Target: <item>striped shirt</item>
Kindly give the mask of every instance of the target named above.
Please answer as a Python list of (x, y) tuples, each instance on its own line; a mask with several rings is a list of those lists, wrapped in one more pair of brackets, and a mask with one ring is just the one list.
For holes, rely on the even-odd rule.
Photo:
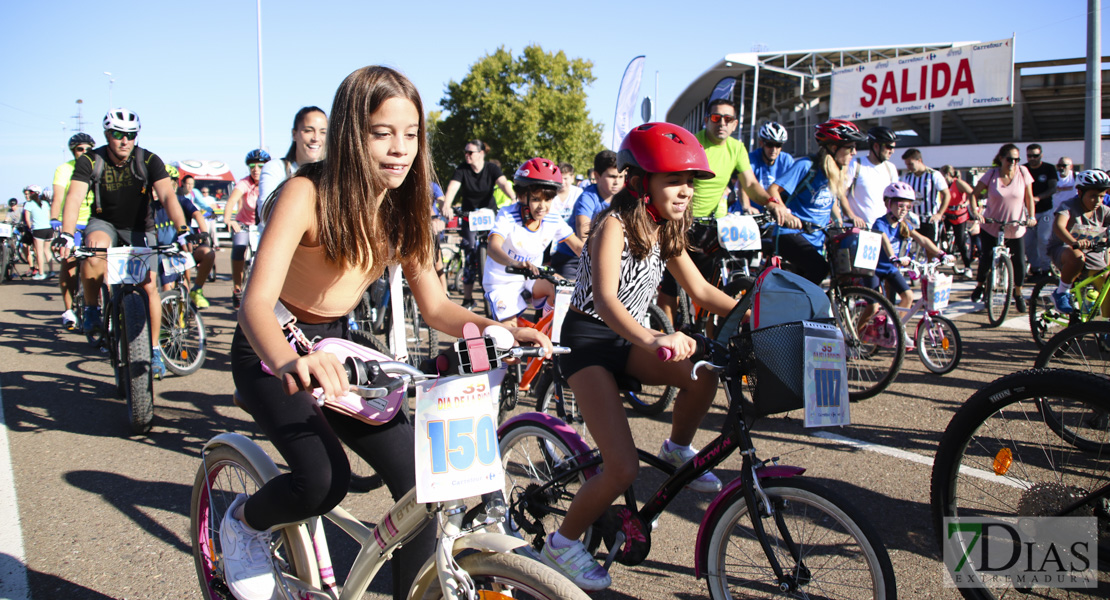
[[(621, 256), (617, 298), (639, 323), (646, 323), (648, 306), (654, 300), (665, 266), (661, 258), (658, 241), (653, 247), (650, 254), (640, 261), (632, 257), (626, 233)], [(594, 302), (591, 265), (592, 261), (587, 244), (583, 249), (570, 305), (601, 321), (601, 316), (597, 313)], [(619, 219), (615, 214), (611, 217)]]
[(918, 174), (911, 172), (907, 172), (901, 176), (900, 180), (909, 184), (915, 191), (916, 199), (912, 210), (923, 219), (935, 215), (940, 207), (939, 193), (948, 189), (948, 185), (943, 176), (937, 171), (927, 167), (924, 172)]

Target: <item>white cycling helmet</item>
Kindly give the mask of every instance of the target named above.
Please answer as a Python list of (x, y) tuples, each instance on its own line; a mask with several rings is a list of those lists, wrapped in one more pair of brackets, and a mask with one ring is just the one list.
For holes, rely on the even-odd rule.
[(781, 144), (786, 142), (788, 138), (787, 130), (779, 123), (772, 121), (764, 124), (760, 129), (757, 136), (761, 139)]
[(53, 197), (53, 192), (51, 186), (47, 186), (43, 188), (40, 194), (41, 197), (51, 201)]
[(1110, 189), (1110, 178), (1105, 171), (1094, 169), (1089, 169), (1078, 173), (1076, 177), (1076, 188), (1084, 190), (1090, 189), (1103, 190)]
[(105, 116), (103, 122), (103, 126), (104, 130), (114, 130), (127, 133), (131, 132), (138, 133), (141, 127), (139, 116), (133, 112), (125, 108), (116, 108), (109, 111)]
[(32, 184), (27, 186), (23, 190), (24, 192), (28, 192), (32, 194), (37, 196), (42, 194), (42, 189), (40, 186)]

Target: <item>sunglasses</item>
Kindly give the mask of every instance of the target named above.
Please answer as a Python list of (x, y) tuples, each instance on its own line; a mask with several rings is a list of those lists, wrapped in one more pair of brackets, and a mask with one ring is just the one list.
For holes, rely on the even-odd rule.
[(775, 148), (782, 148), (784, 144), (774, 142), (770, 142), (764, 141), (763, 143), (764, 147)]
[(1031, 153), (1028, 153), (1027, 156), (1029, 158), (1039, 158), (1043, 155), (1040, 153), (1035, 154)]
[(1003, 161), (1004, 160), (1008, 162), (1015, 163), (1020, 162), (1020, 157), (1004, 157)]
[(87, 152), (91, 150), (93, 146), (78, 146), (73, 149), (74, 153), (78, 151), (83, 152)]
[(717, 113), (713, 113), (708, 116), (708, 120), (713, 123), (718, 123), (722, 121), (727, 125), (738, 119), (733, 116), (719, 114)]
[(1057, 168), (1062, 170), (1073, 166), (1070, 164), (1061, 164), (1057, 165)]
[(249, 169), (252, 169), (256, 167), (260, 168), (264, 168), (264, 163), (249, 163), (248, 166)]
[(893, 150), (896, 146), (892, 143), (888, 144), (884, 143), (885, 144), (881, 144), (882, 148), (889, 150)]
[(470, 151), (472, 150), (464, 150), (464, 155), (469, 156), (470, 156), (479, 152), (481, 151), (476, 150)]
[(122, 139), (133, 140), (137, 138), (137, 132), (123, 132), (115, 130), (109, 130), (109, 134), (113, 139), (118, 140), (124, 140)]

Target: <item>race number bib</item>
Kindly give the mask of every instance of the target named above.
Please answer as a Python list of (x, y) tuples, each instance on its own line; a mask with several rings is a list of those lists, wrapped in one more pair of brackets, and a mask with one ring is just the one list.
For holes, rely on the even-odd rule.
[(167, 254), (161, 256), (162, 273), (171, 274), (169, 273), (183, 274), (196, 266), (193, 256), (189, 253), (184, 253), (177, 255), (171, 255)]
[(0, 237), (11, 237), (12, 232), (12, 228), (11, 224), (7, 223), (0, 223)]
[(938, 311), (948, 307), (953, 277), (937, 273), (930, 282), (930, 289), (927, 309), (931, 311)]
[(470, 375), (426, 381), (418, 385), (415, 429), (416, 485), (417, 501), (423, 503), (446, 501), (474, 496), (504, 489), (504, 477), (497, 437), (497, 413), (498, 385), (491, 384), (491, 373)]
[(156, 264), (157, 256), (151, 249), (142, 247), (125, 247), (111, 247), (106, 251), (105, 258), (107, 265), (105, 275), (105, 280), (109, 285), (128, 284), (137, 284), (143, 282), (151, 268)]
[[(805, 370), (804, 375), (805, 427), (817, 427), (849, 424), (850, 420), (846, 362), (846, 347), (841, 332), (833, 326), (806, 322), (807, 334), (810, 328), (821, 328), (820, 336), (805, 335), (804, 340), (804, 354)], [(832, 327), (827, 331), (823, 330), (827, 327)]]
[(752, 216), (735, 213), (731, 213), (723, 217), (717, 219), (718, 240), (721, 246), (729, 251), (761, 250), (761, 244), (759, 227)]
[(573, 288), (569, 287), (561, 287), (557, 289), (556, 294), (552, 324), (552, 329), (551, 340), (553, 344), (560, 344), (561, 336), (561, 328), (571, 303), (571, 298), (573, 294)]
[(261, 234), (261, 229), (256, 225), (247, 226), (248, 238), (248, 244), (252, 253), (257, 252)]
[(495, 214), (493, 210), (489, 209), (481, 209), (470, 212), (468, 217), (470, 230), (476, 232), (482, 232), (491, 230), (494, 226)]
[(853, 266), (858, 269), (875, 270), (878, 261), (881, 244), (881, 234), (875, 232), (865, 231), (860, 231), (858, 245)]

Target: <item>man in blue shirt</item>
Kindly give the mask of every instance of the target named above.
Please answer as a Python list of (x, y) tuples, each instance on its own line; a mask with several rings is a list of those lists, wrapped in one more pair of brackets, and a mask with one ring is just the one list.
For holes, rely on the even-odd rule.
[[(603, 150), (594, 157), (594, 170), (597, 174), (597, 182), (586, 187), (576, 201), (570, 217), (566, 221), (582, 241), (586, 240), (593, 217), (609, 206), (612, 197), (624, 187), (624, 172), (617, 170), (617, 154), (609, 150)], [(562, 276), (571, 279), (576, 279), (580, 257), (565, 243), (560, 243), (551, 259), (551, 267)]]
[[(749, 158), (753, 173), (756, 179), (764, 189), (770, 190), (772, 184), (783, 177), (788, 170), (794, 165), (795, 160), (792, 155), (782, 150), (784, 144), (788, 138), (788, 132), (781, 124), (773, 121), (763, 124), (758, 133), (761, 147), (750, 152)], [(763, 212), (763, 206), (751, 202), (746, 194), (742, 194), (737, 209), (744, 214), (755, 214)]]

